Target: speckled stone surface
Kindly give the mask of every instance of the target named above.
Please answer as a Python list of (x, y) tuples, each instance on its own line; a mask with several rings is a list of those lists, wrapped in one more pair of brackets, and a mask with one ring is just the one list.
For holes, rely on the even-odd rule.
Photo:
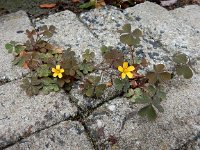
[(90, 130), (91, 136), (95, 139), (99, 149), (111, 149), (114, 147), (121, 150), (127, 149), (136, 150), (143, 150), (150, 149), (148, 150), (161, 149), (180, 149), (185, 143), (189, 145), (191, 139), (195, 144), (193, 144), (191, 150), (198, 146), (196, 144), (199, 137), (200, 129), (200, 100), (199, 102), (200, 94), (200, 86), (199, 84), (200, 78), (199, 74), (194, 76), (194, 78), (188, 81), (186, 81), (174, 79), (167, 87), (165, 90), (167, 91), (167, 99), (162, 102), (165, 111), (163, 114), (159, 114), (155, 122), (149, 122), (145, 119), (140, 118), (137, 114), (137, 112), (142, 105), (136, 105), (130, 104), (128, 99), (117, 98), (107, 103), (100, 107), (95, 111), (86, 119), (87, 125)]
[[(88, 12), (82, 14), (78, 17), (73, 13), (69, 11), (65, 11), (51, 15), (48, 18), (37, 21), (35, 26), (50, 25), (54, 25), (57, 32), (50, 41), (51, 42), (65, 49), (71, 47), (75, 52), (77, 57), (81, 59), (81, 54), (88, 48), (96, 54), (95, 63), (99, 63), (102, 60), (100, 48), (102, 44), (109, 46), (113, 46), (122, 51), (126, 50), (126, 46), (119, 43), (119, 34), (116, 32), (126, 23), (130, 23), (133, 29), (140, 28), (144, 34), (141, 40), (141, 45), (136, 48), (136, 54), (141, 57), (146, 57), (152, 65), (156, 63), (164, 63), (169, 69), (170, 59), (173, 54), (178, 51), (184, 52), (192, 58), (193, 66), (196, 70), (194, 77), (188, 81), (181, 78), (176, 78), (164, 85), (167, 93), (167, 99), (162, 102), (165, 112), (158, 115), (158, 119), (154, 122), (149, 122), (145, 119), (140, 118), (136, 113), (142, 105), (134, 105), (130, 104), (128, 99), (119, 97), (117, 91), (113, 88), (108, 88), (101, 99), (93, 99), (84, 97), (79, 86), (75, 84), (71, 92), (67, 94), (63, 91), (46, 95), (41, 95), (30, 97), (26, 96), (25, 92), (20, 88), (21, 81), (24, 71), (12, 66), (11, 62), (13, 57), (5, 51), (4, 45), (11, 40), (23, 42), (27, 39), (24, 33), (27, 28), (31, 28), (30, 21), (24, 11), (4, 16), (0, 20), (0, 32), (5, 34), (0, 35), (0, 70), (0, 80), (9, 80), (10, 82), (0, 86), (0, 149), (6, 148), (9, 150), (48, 150), (53, 149), (60, 150), (95, 149), (144, 150), (165, 150), (169, 149), (192, 150), (200, 150), (200, 100), (200, 61), (193, 61), (193, 58), (200, 57), (200, 42), (199, 19), (200, 14), (198, 5), (169, 11), (153, 3), (146, 2), (144, 3), (122, 11), (112, 6), (107, 6), (101, 9), (94, 9)], [(102, 82), (110, 82), (107, 79), (108, 75), (104, 75), (106, 79), (102, 78)], [(100, 75), (97, 71), (94, 75)]]
[(69, 102), (69, 98), (64, 92), (52, 93), (48, 95), (41, 95), (30, 97), (27, 96), (23, 89), (20, 88), (21, 80), (13, 82), (0, 86), (0, 149), (5, 146), (14, 143), (21, 138), (29, 135), (40, 130), (57, 123), (67, 119), (72, 116), (75, 116), (78, 109)]
[(56, 31), (57, 33), (53, 36), (51, 41), (56, 44), (66, 49), (70, 47), (72, 48), (78, 58), (81, 59), (82, 54), (86, 49), (90, 49), (90, 51), (92, 51), (96, 54), (95, 61), (95, 62), (99, 62), (102, 60), (101, 53), (100, 49), (101, 45), (99, 41), (96, 38), (88, 29), (84, 24), (80, 22), (77, 16), (73, 12), (66, 10), (67, 11), (60, 12), (53, 15), (51, 15), (46, 19), (41, 20), (37, 22), (36, 23), (37, 26), (48, 25), (53, 25), (56, 27)]
[(18, 12), (3, 16), (0, 17), (0, 71), (0, 80), (12, 80), (16, 79), (21, 78), (24, 73), (26, 73), (26, 71), (21, 69), (21, 68), (14, 66), (12, 66), (13, 55), (12, 54), (8, 54), (7, 50), (5, 48), (5, 44), (11, 41), (22, 42), (22, 43), (26, 41), (27, 39), (25, 33), (26, 29), (32, 29), (30, 21), (27, 15), (24, 11), (18, 11)]
[(38, 133), (36, 133), (25, 139), (24, 139), (19, 143), (15, 144), (15, 145), (8, 148), (5, 150), (93, 150), (92, 145), (88, 139), (87, 138), (86, 134), (82, 125), (78, 122), (66, 121), (54, 126), (44, 130)]
[[(104, 44), (108, 46), (112, 46), (116, 47), (121, 50), (125, 50), (126, 48), (124, 44), (120, 44), (119, 37), (119, 33), (117, 33), (117, 30), (121, 29), (124, 24), (129, 23), (132, 25), (132, 29), (140, 28), (143, 32), (143, 37), (141, 41), (141, 45), (136, 49), (136, 53), (142, 57), (145, 57), (151, 61), (151, 63), (168, 63), (172, 54), (178, 51), (181, 51), (186, 53), (192, 57), (196, 57), (200, 55), (200, 53), (198, 50), (200, 47), (199, 41), (200, 33), (198, 27), (194, 28), (200, 23), (199, 16), (199, 6), (189, 6), (185, 9), (181, 8), (177, 9), (177, 14), (175, 10), (171, 12), (156, 4), (148, 2), (144, 3), (128, 8), (123, 11), (111, 6), (107, 6), (102, 9), (95, 9), (80, 15), (80, 18), (84, 24), (85, 23), (93, 34)], [(183, 16), (187, 16), (187, 25), (183, 18), (178, 16), (180, 11)], [(191, 15), (193, 11), (193, 15)]]

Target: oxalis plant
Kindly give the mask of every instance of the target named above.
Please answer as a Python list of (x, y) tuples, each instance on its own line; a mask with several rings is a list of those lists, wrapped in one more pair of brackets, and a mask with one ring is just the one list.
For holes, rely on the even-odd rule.
[[(143, 106), (138, 112), (139, 116), (146, 117), (150, 120), (155, 120), (157, 116), (157, 112), (163, 112), (164, 110), (160, 103), (166, 98), (166, 94), (162, 89), (162, 83), (171, 79), (176, 76), (182, 76), (187, 79), (189, 79), (194, 75), (190, 64), (190, 60), (188, 56), (182, 53), (177, 53), (173, 55), (172, 59), (174, 63), (174, 69), (170, 72), (165, 69), (165, 64), (157, 64), (153, 66), (153, 70), (149, 71), (148, 66), (149, 64), (146, 59), (137, 57), (135, 53), (135, 49), (140, 43), (140, 39), (142, 35), (142, 31), (139, 29), (131, 30), (131, 24), (125, 24), (119, 32), (120, 34), (120, 41), (128, 47), (125, 55), (122, 51), (117, 50), (112, 47), (102, 46), (101, 48), (103, 60), (100, 64), (95, 65), (94, 60), (95, 54), (88, 49), (82, 54), (82, 61), (78, 60), (75, 55), (75, 52), (70, 49), (63, 50), (50, 44), (49, 40), (55, 32), (55, 26), (43, 26), (37, 29), (27, 30), (26, 32), (28, 40), (23, 44), (12, 41), (6, 44), (5, 46), (9, 53), (13, 53), (15, 57), (14, 56), (13, 64), (27, 69), (30, 71), (23, 80), (21, 87), (26, 91), (27, 95), (31, 96), (39, 94), (41, 92), (48, 94), (51, 92), (58, 92), (61, 88), (68, 92), (70, 91), (74, 83), (80, 83), (80, 87), (82, 88), (82, 92), (85, 96), (95, 98), (101, 98), (107, 88), (114, 86), (119, 93), (130, 100), (131, 103), (136, 104), (142, 104)], [(102, 83), (101, 79), (104, 74), (109, 74), (110, 82)], [(97, 76), (92, 76), (91, 73), (96, 73), (101, 71), (101, 75)], [(140, 74), (141, 70), (146, 73)]]

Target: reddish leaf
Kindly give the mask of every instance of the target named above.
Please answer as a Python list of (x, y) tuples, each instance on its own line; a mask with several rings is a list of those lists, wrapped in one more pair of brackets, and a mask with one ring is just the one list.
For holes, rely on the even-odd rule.
[(28, 64), (26, 61), (23, 65), (24, 70), (25, 69), (29, 69)]
[(55, 4), (42, 4), (38, 6), (41, 8), (46, 9), (50, 9), (55, 7), (57, 5)]
[(106, 87), (111, 87), (113, 85), (112, 82), (107, 82), (106, 85)]
[(70, 0), (74, 3), (80, 3), (80, 0)]

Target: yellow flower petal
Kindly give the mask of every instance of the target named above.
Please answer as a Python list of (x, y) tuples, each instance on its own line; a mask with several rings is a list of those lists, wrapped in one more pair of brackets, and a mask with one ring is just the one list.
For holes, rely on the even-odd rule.
[(124, 70), (125, 69), (128, 68), (128, 62), (124, 62), (123, 65)]
[(128, 72), (135, 70), (135, 67), (134, 66), (130, 66), (125, 70)]
[(54, 72), (53, 77), (55, 77), (59, 74), (55, 73)]
[(131, 72), (127, 72), (126, 74), (128, 77), (129, 78), (133, 78), (133, 74)]
[(60, 78), (62, 78), (62, 73), (59, 73), (58, 76)]
[(56, 65), (56, 69), (59, 70), (60, 70), (60, 65)]
[(52, 72), (55, 72), (58, 71), (54, 68), (52, 68)]
[(126, 76), (126, 74), (124, 73), (123, 74), (122, 72), (121, 77), (123, 80)]
[(63, 73), (64, 71), (64, 69), (60, 69), (60, 73)]
[(123, 72), (125, 70), (121, 67), (123, 66), (118, 66), (118, 71)]

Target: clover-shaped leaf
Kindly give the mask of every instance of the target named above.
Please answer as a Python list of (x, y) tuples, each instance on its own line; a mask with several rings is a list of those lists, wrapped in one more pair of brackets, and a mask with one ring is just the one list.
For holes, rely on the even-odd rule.
[(125, 92), (125, 94), (128, 90), (130, 86), (129, 80), (127, 78), (123, 79), (116, 78), (114, 81), (116, 90), (123, 92)]
[(193, 73), (190, 67), (186, 65), (180, 65), (182, 66), (177, 66), (176, 69), (177, 76), (178, 74), (179, 76), (182, 75), (184, 75), (182, 76), (186, 79), (188, 79), (192, 78), (193, 74)]
[(41, 65), (38, 69), (37, 67), (36, 71), (37, 72), (39, 77), (48, 77), (51, 73), (49, 66), (46, 64)]
[(47, 85), (42, 88), (42, 92), (46, 95), (50, 93), (51, 92), (55, 92), (59, 91), (59, 88), (57, 84), (50, 84), (48, 85)]
[(129, 24), (125, 24), (122, 28), (122, 30), (117, 31), (121, 34), (120, 36), (120, 40), (121, 42), (130, 46), (137, 46), (140, 42), (139, 36), (140, 38), (142, 35), (142, 33), (140, 29), (135, 29), (132, 33), (131, 30), (131, 25)]
[(142, 31), (139, 29), (135, 29), (132, 33), (132, 35), (136, 37), (137, 38), (141, 37), (142, 35)]
[(157, 64), (159, 65), (154, 65), (154, 72), (148, 72), (146, 76), (149, 80), (149, 83), (154, 84), (158, 81), (161, 82), (163, 82), (171, 79), (171, 73), (164, 71), (164, 67), (166, 67), (162, 64)]
[(91, 62), (95, 55), (94, 52), (90, 52), (88, 48), (86, 51), (85, 49), (85, 52), (83, 54), (83, 60), (85, 60), (87, 62)]
[(28, 96), (30, 96), (37, 95), (42, 87), (41, 85), (41, 81), (36, 77), (33, 77), (30, 79), (27, 78), (23, 79), (22, 83), (23, 82), (21, 86), (26, 92)]
[(84, 63), (79, 64), (79, 69), (83, 74), (87, 74), (93, 71), (94, 67), (91, 63), (82, 62)]
[(107, 63), (111, 64), (117, 68), (119, 66), (123, 63), (123, 59), (124, 57), (123, 53), (117, 50), (111, 50), (107, 52), (104, 54), (104, 59), (105, 59)]
[(156, 112), (154, 108), (151, 104), (149, 105), (148, 105), (142, 108), (138, 111), (138, 114), (142, 117), (147, 117), (150, 121), (154, 121), (157, 117), (157, 116)]
[(131, 25), (129, 24), (125, 24), (122, 28), (124, 32), (129, 33), (131, 32)]
[(101, 50), (102, 54), (104, 54), (109, 51), (113, 49), (113, 47), (112, 46), (108, 46), (102, 45)]
[(92, 76), (88, 77), (88, 78), (85, 84), (84, 83), (84, 87), (83, 91), (86, 96), (91, 97), (101, 97), (103, 95), (104, 91), (106, 88), (106, 84), (99, 84), (101, 78), (98, 76)]
[(188, 58), (186, 54), (180, 53), (175, 54), (173, 56), (173, 60), (175, 63), (182, 64), (186, 64), (188, 62)]
[(106, 85), (104, 84), (100, 84), (95, 87), (95, 91), (96, 97), (101, 97), (103, 95), (105, 88), (106, 90)]

